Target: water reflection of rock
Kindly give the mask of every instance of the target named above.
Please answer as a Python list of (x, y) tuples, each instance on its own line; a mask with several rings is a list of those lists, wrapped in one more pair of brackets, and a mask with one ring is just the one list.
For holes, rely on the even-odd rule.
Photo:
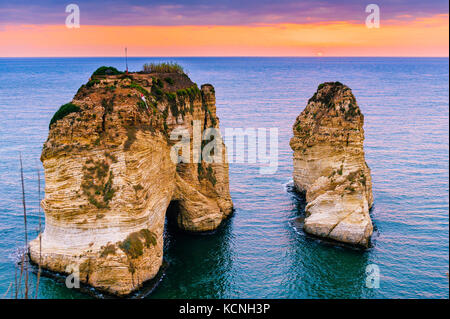
[(224, 298), (230, 289), (231, 271), (233, 259), (232, 252), (232, 218), (224, 221), (218, 229), (212, 232), (200, 234), (193, 234), (179, 230), (168, 212), (165, 226), (164, 241), (164, 254), (169, 264), (165, 277), (158, 288), (152, 293), (151, 298)]
[(321, 239), (316, 238), (306, 234), (301, 229), (301, 221), (304, 217), (305, 211), (306, 201), (304, 197), (294, 191), (293, 187), (288, 186), (287, 190), (292, 195), (293, 209), (293, 213), (297, 214), (297, 218), (291, 221), (294, 230), (291, 234), (291, 240), (296, 243), (295, 249), (291, 249), (289, 254), (287, 255), (289, 267), (284, 280), (284, 284), (289, 285), (289, 290), (292, 297), (311, 298), (366, 298), (373, 297), (375, 291), (366, 287), (366, 268), (370, 263), (372, 250), (353, 249), (349, 247), (338, 246), (331, 242), (325, 242)]

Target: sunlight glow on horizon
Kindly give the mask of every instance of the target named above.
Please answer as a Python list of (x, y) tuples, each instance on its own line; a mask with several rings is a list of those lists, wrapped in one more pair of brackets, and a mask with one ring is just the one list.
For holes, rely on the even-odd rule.
[(406, 22), (382, 21), (380, 29), (368, 29), (364, 23), (337, 22), (302, 24), (284, 24), (237, 26), (96, 26), (82, 25), (80, 29), (69, 29), (62, 25), (5, 25), (0, 28), (0, 57), (94, 57), (123, 56), (123, 47), (128, 47), (129, 56), (291, 56), (387, 56), (448, 57), (449, 45), (449, 14), (441, 14), (428, 18), (420, 18)]

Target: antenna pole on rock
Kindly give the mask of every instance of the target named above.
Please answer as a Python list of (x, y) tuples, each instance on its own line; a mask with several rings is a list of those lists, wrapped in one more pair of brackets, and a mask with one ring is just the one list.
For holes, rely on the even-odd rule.
[(128, 70), (127, 55), (127, 48), (125, 48), (125, 52), (126, 66), (126, 74), (128, 74)]

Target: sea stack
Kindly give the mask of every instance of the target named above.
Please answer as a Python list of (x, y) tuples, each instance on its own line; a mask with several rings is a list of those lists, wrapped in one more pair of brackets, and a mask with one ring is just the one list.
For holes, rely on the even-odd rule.
[(44, 145), (41, 157), (45, 173), (45, 199), (41, 202), (45, 213), (45, 229), (41, 236), (41, 249), (39, 237), (30, 243), (30, 257), (36, 264), (41, 260), (42, 267), (59, 273), (69, 273), (78, 269), (81, 282), (115, 295), (124, 296), (141, 287), (143, 282), (155, 277), (163, 263), (163, 239), (166, 211), (176, 214), (174, 218), (181, 229), (192, 232), (213, 231), (232, 211), (225, 147), (220, 137), (221, 152), (222, 162), (208, 163), (194, 160), (191, 151), (189, 163), (176, 163), (171, 155), (172, 146), (179, 141), (170, 139), (173, 129), (183, 128), (190, 133), (190, 149), (194, 150), (194, 136), (208, 128), (219, 128), (219, 120), (216, 114), (215, 93), (212, 85), (206, 84), (199, 89), (184, 72), (162, 73), (123, 73), (111, 68), (103, 67), (96, 71), (87, 83), (80, 88), (71, 102), (62, 106), (51, 121), (48, 138)]
[(308, 102), (307, 106), (297, 118), (293, 127), (294, 136), (289, 143), (294, 152), (294, 171), (293, 176), (295, 188), (299, 191), (306, 194), (306, 217), (303, 225), (304, 231), (313, 235), (361, 247), (368, 247), (373, 230), (369, 210), (373, 204), (372, 188), (370, 170), (365, 160), (363, 147), (364, 135), (363, 125), (364, 117), (359, 108), (350, 88), (338, 82), (329, 82), (319, 85), (318, 90)]

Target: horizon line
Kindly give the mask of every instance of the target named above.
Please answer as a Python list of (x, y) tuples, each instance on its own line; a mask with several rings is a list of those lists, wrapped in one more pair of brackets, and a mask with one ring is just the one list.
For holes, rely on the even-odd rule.
[[(262, 56), (254, 55), (250, 55), (216, 56), (212, 55), (210, 56), (128, 56), (128, 58), (315, 58), (319, 59), (324, 58), (449, 58), (449, 55), (445, 56), (395, 56), (389, 55), (367, 56), (363, 55), (357, 56), (338, 55), (334, 56), (332, 55), (328, 56), (306, 55), (291, 56), (285, 55)], [(27, 58), (124, 58), (124, 56), (0, 56), (0, 59), (5, 59), (10, 58), (14, 59)]]

